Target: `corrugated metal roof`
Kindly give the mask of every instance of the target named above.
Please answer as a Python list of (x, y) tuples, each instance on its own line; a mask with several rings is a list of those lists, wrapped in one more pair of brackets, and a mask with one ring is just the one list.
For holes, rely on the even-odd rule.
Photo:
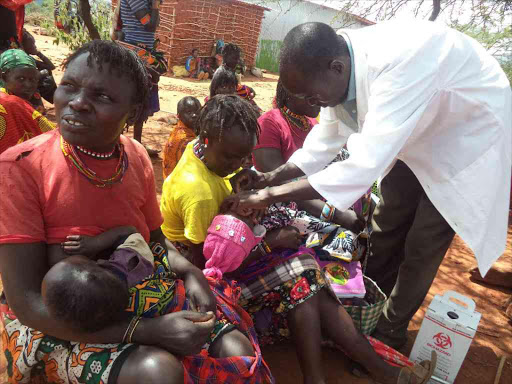
[(321, 7), (329, 9), (333, 9), (338, 11), (342, 11), (346, 14), (352, 17), (358, 21), (364, 24), (368, 25), (372, 25), (376, 24), (376, 23), (365, 18), (342, 10), (342, 7), (339, 7), (333, 6), (332, 2), (329, 2), (325, 1), (322, 3), (314, 1), (304, 0), (303, 1), (314, 4)]

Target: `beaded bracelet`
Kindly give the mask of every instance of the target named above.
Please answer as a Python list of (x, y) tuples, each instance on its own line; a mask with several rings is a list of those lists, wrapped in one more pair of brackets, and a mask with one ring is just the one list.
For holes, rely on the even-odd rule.
[(266, 252), (266, 253), (270, 254), (272, 251), (270, 247), (266, 241), (264, 240), (261, 241), (261, 242)]
[(139, 316), (132, 318), (128, 327), (124, 334), (122, 342), (125, 343), (132, 343), (132, 338), (136, 328), (142, 318)]
[(262, 254), (263, 255), (270, 254), (272, 251), (269, 245), (263, 240), (257, 246), (259, 250)]
[(323, 208), (321, 213), (320, 220), (326, 222), (331, 222), (334, 216), (336, 210), (335, 207), (330, 204), (326, 202)]

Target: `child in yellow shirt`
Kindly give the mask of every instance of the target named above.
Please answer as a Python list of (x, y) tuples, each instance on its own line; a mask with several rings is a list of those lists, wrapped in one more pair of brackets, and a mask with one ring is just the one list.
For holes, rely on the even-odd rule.
[(202, 246), (207, 234), (207, 230), (214, 218), (218, 213), (223, 200), (232, 192), (228, 177), (240, 169), (244, 158), (250, 155), (254, 146), (257, 142), (260, 130), (257, 121), (258, 116), (250, 105), (236, 95), (217, 95), (207, 102), (201, 111), (198, 124), (200, 128), (199, 138), (188, 145), (182, 157), (169, 177), (164, 182), (160, 209), (164, 218), (162, 230), (166, 237), (175, 244), (180, 251), (189, 255), (189, 259), (203, 270), (205, 261), (202, 251)]

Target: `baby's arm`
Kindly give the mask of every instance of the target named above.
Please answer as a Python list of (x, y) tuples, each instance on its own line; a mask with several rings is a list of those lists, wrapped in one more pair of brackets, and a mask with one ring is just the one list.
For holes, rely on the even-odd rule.
[(113, 228), (104, 232), (99, 235), (95, 236), (73, 235), (67, 236), (67, 241), (62, 243), (61, 246), (64, 252), (69, 255), (75, 255), (80, 254), (95, 259), (98, 254), (99, 253), (111, 247), (122, 238), (138, 232), (136, 228), (132, 226), (122, 226)]

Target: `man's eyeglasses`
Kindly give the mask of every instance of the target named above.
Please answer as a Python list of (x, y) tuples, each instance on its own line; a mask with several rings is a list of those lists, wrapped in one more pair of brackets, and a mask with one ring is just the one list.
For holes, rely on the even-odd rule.
[(318, 94), (313, 96), (308, 96), (295, 94), (291, 92), (283, 86), (288, 94), (300, 100), (304, 100), (309, 106), (318, 106), (322, 107), (328, 104), (330, 102), (328, 101), (321, 100), (320, 96)]

